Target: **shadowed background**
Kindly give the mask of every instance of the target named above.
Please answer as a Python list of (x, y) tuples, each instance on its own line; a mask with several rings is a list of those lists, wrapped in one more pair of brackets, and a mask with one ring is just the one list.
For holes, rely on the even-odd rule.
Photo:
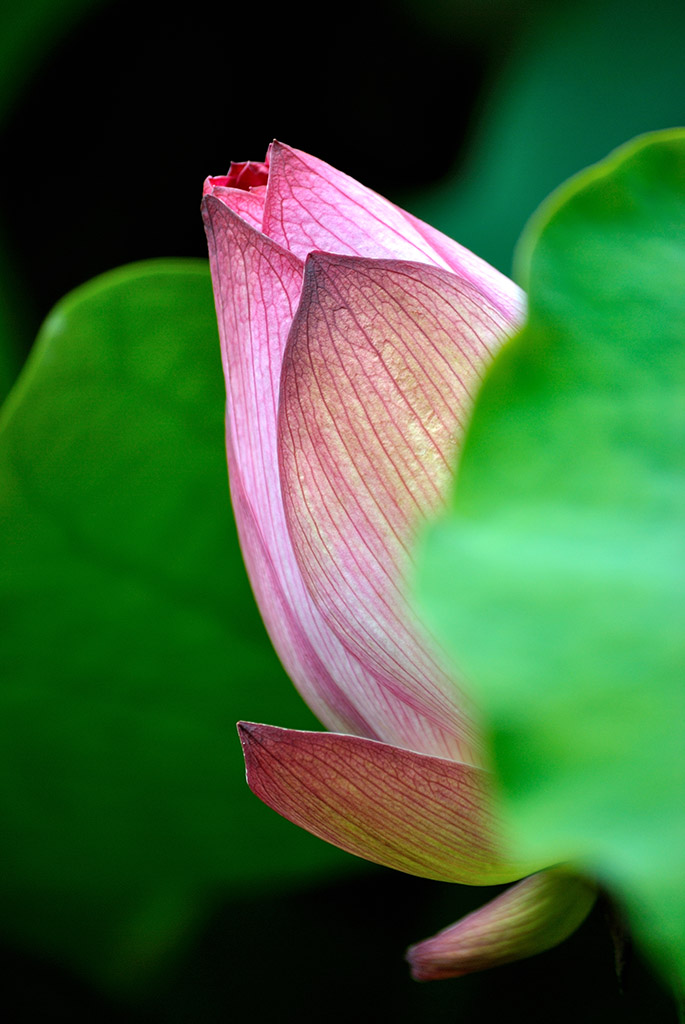
[[(159, 305), (111, 300), (101, 333), (73, 348), (58, 404), (48, 366), (29, 394), (36, 412), (16, 418), (0, 459), (13, 499), (3, 582), (3, 778), (0, 800), (5, 838), (0, 903), (6, 997), (18, 1000), (13, 1019), (222, 1021), (252, 1012), (262, 1019), (315, 1021), (331, 1003), (340, 1015), (371, 1019), (379, 1002), (387, 1019), (629, 1021), (676, 1019), (668, 998), (640, 961), (631, 958), (621, 993), (614, 977), (612, 943), (601, 907), (567, 944), (533, 961), (467, 979), (419, 987), (407, 978), (403, 948), (486, 901), (486, 891), (438, 885), (361, 865), (277, 819), (246, 792), (234, 724), (238, 716), (303, 728), (314, 724), (276, 663), (250, 600), (231, 528), (223, 453), (223, 388), (206, 279), (188, 275), (204, 302), (200, 323), (180, 295), (166, 345)], [(678, 0), (553, 3), (447, 0), (350, 2), (333, 24), (319, 4), (176, 10), (145, 0), (63, 4), (58, 11), (38, 0), (4, 12), (1, 201), (2, 374), (8, 387), (50, 308), (65, 292), (118, 265), (153, 257), (206, 257), (198, 205), (204, 176), (226, 172), (230, 159), (261, 159), (272, 136), (314, 153), (422, 216), (509, 273), (514, 242), (534, 206), (558, 183), (630, 136), (685, 121), (682, 55), (685, 13)], [(133, 333), (120, 398), (104, 387), (112, 368), (94, 361), (101, 391), (80, 390), (83, 361), (125, 322)], [(18, 462), (32, 466), (45, 491), (39, 501), (12, 477)], [(51, 506), (39, 524), (32, 514), (48, 493)]]

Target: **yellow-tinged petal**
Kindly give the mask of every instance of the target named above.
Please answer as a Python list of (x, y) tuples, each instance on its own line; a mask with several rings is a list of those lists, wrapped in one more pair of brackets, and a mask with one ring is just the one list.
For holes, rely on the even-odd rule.
[(370, 670), (338, 638), (312, 600), (297, 564), (285, 518), (277, 458), (277, 413), (281, 366), (288, 333), (300, 294), (303, 268), (299, 260), (253, 227), (218, 197), (209, 193), (203, 203), (227, 389), (227, 447), (232, 498), (240, 540), (251, 582), (269, 633), (283, 664), (311, 708), (328, 728), (352, 732), (440, 754), (450, 754), (453, 742), (450, 724), (417, 706), (392, 673)]
[(470, 407), (486, 365), (511, 325), (472, 284), (445, 270), (421, 264), (314, 253), (307, 260), (303, 290), (284, 356), (279, 413), (279, 452), (283, 501), (293, 546), (305, 583), (326, 623), (369, 671), (396, 680), (398, 690), (454, 738), (448, 749), (431, 748), (427, 751), (478, 764), (480, 756), (467, 702), (443, 656), (416, 617), (407, 600), (413, 540), (424, 519), (442, 508), (449, 490), (454, 459)]
[(250, 789), (266, 804), (291, 821), (344, 850), (380, 864), (422, 877), (478, 885), (494, 884), (522, 877), (540, 865), (513, 863), (504, 855), (497, 822), (490, 809), (490, 778), (488, 772), (472, 766), (395, 747), (372, 740), (341, 734), (297, 731), (250, 723), (239, 723)]

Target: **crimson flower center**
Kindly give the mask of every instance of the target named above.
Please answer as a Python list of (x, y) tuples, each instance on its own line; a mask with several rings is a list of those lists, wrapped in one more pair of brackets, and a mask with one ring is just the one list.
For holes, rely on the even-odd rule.
[(212, 185), (239, 189), (247, 191), (256, 186), (265, 186), (268, 180), (269, 168), (268, 160), (264, 162), (252, 161), (232, 162), (228, 174), (224, 176), (215, 177), (211, 179)]

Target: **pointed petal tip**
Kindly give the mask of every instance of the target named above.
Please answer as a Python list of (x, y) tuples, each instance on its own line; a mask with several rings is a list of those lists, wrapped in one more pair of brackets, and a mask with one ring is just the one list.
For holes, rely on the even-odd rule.
[(315, 295), (317, 290), (317, 286), (322, 285), (328, 276), (328, 271), (332, 263), (339, 258), (330, 253), (325, 252), (321, 250), (313, 250), (308, 252), (304, 260), (303, 287), (303, 292), (311, 295)]
[(227, 211), (227, 213), (235, 215), (234, 211), (224, 203), (220, 199), (213, 191), (208, 191), (203, 193), (201, 204), (202, 209), (214, 212), (215, 211)]
[(250, 737), (250, 729), (251, 723), (240, 721), (236, 724), (236, 728), (242, 751), (245, 762), (246, 772), (247, 777), (247, 762), (248, 754), (247, 747)]
[(258, 754), (256, 750), (260, 744), (260, 736), (275, 728), (251, 722), (239, 721), (236, 726), (245, 764), (245, 774), (248, 787), (262, 800), (262, 796), (258, 782), (259, 773), (258, 762)]
[(338, 254), (318, 249), (313, 249), (307, 253), (305, 260), (305, 267), (311, 273), (317, 272), (328, 265), (342, 263), (352, 261), (359, 260), (359, 257), (352, 256), (345, 254)]
[(296, 152), (294, 148), (274, 137), (268, 147), (266, 159), (272, 172), (274, 167), (279, 161), (281, 157), (287, 159), (289, 155), (293, 155)]
[(201, 211), (205, 227), (212, 222), (216, 213), (223, 209), (228, 209), (210, 190), (203, 193), (201, 201)]
[(261, 725), (253, 722), (239, 721), (236, 725), (238, 735), (246, 757), (247, 759), (248, 751), (248, 747), (252, 741), (258, 739), (258, 735), (261, 730), (267, 730), (272, 727)]
[[(316, 296), (320, 288), (326, 288), (328, 282), (334, 280), (336, 268), (344, 270), (345, 264), (360, 262), (360, 258), (355, 256), (337, 254), (317, 249), (308, 252), (304, 259), (303, 288), (302, 294), (310, 297), (309, 302), (316, 302)], [(303, 303), (303, 310), (307, 308), (307, 303)]]

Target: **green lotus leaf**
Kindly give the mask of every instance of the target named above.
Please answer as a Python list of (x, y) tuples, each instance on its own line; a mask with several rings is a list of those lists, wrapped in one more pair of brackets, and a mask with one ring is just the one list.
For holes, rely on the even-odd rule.
[(419, 567), (418, 596), (439, 635), (470, 679), (488, 730), (505, 813), (516, 854), (573, 863), (605, 883), (625, 908), (634, 931), (670, 976), (682, 974), (685, 957), (685, 761), (683, 668), (685, 649), (685, 131), (673, 130), (640, 137), (568, 182), (545, 202), (528, 226), (518, 249), (518, 278), (529, 294), (529, 322), (496, 359), (479, 394), (459, 467), (453, 505), (425, 539)]
[(6, 938), (63, 959), (113, 985), (132, 985), (177, 945), (220, 893), (257, 893), (263, 885), (297, 881), (355, 867), (351, 859), (279, 819), (253, 798), (246, 785), (235, 721), (246, 713), (306, 728), (316, 724), (289, 683), (265, 635), (245, 574), (231, 516), (224, 448), (224, 393), (212, 292), (206, 262), (165, 260), (132, 265), (99, 277), (62, 300), (47, 320), (29, 362), (4, 408), (0, 429), (0, 520), (3, 524), (0, 575), (0, 808), (4, 838), (0, 855), (0, 918)]

